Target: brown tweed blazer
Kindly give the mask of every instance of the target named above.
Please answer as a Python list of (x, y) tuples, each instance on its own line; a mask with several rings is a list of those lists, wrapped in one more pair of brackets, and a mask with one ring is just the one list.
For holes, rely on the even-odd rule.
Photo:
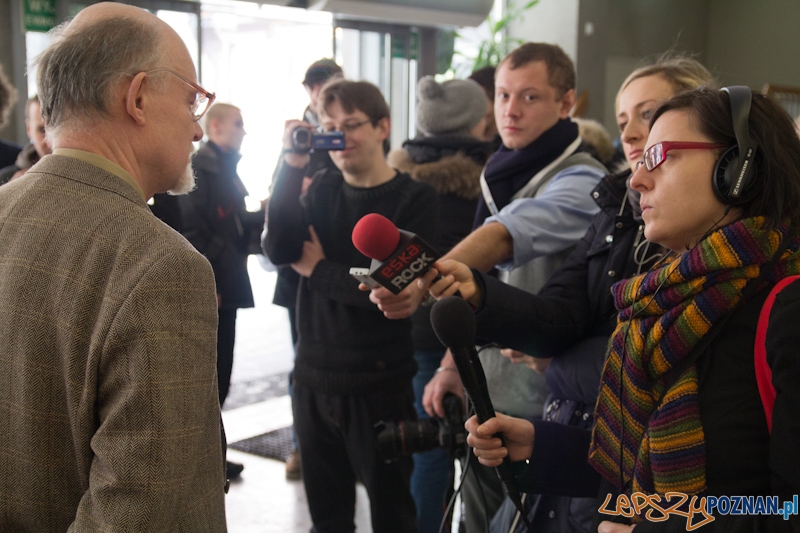
[(224, 532), (224, 456), (216, 378), (216, 300), (213, 273), (207, 261), (180, 235), (154, 217), (136, 191), (124, 181), (94, 166), (66, 156), (48, 155), (22, 179), (0, 187), (0, 532)]

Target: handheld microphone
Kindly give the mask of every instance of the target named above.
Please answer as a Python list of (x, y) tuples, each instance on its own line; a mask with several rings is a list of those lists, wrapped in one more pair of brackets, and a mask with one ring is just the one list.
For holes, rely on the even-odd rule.
[[(476, 324), (473, 312), (469, 305), (464, 299), (451, 295), (438, 301), (433, 306), (431, 312), (431, 324), (439, 340), (450, 349), (461, 381), (474, 407), (478, 419), (481, 424), (495, 416), (484, 373), (475, 346)], [(527, 522), (520, 495), (508, 456), (506, 456), (502, 464), (495, 468), (507, 491), (508, 495), (520, 513), (523, 520)], [(493, 436), (499, 438), (505, 446), (502, 433), (498, 433)]]
[(372, 260), (368, 275), (394, 294), (398, 294), (417, 278), (425, 274), (441, 254), (416, 234), (398, 229), (388, 218), (376, 213), (370, 213), (361, 218), (355, 226), (352, 233), (352, 241), (357, 250)]

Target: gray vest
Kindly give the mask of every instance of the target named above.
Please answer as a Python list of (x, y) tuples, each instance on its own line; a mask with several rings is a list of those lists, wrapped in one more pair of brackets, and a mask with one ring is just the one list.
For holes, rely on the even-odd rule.
[[(513, 416), (531, 418), (540, 418), (546, 399), (550, 393), (544, 377), (521, 364), (515, 364), (501, 354), (499, 348), (488, 347), (480, 351), (480, 359), (486, 375), (488, 387), (493, 406), (496, 410)], [(563, 263), (574, 247), (572, 246), (562, 252), (537, 258), (511, 271), (501, 271), (499, 279), (508, 284), (534, 294), (538, 292), (548, 279)], [(558, 173), (571, 166), (586, 165), (607, 172), (604, 166), (586, 152), (577, 152), (566, 158), (543, 175), (535, 177), (518, 191), (511, 200), (537, 197)]]

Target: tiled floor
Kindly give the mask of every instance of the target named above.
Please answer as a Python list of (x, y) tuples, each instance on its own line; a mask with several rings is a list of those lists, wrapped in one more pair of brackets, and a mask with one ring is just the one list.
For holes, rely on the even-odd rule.
[[(228, 443), (234, 442), (290, 425), (292, 421), (290, 400), (286, 393), (286, 373), (291, 369), (293, 357), (286, 310), (271, 304), (276, 274), (263, 271), (252, 258), (249, 269), (257, 307), (238, 311), (237, 336), (231, 390), (223, 412), (223, 417)], [(311, 524), (302, 481), (286, 481), (284, 473), (285, 463), (229, 449), (228, 454), (229, 459), (246, 465), (240, 480), (232, 483), (226, 499), (228, 529), (230, 533), (297, 533), (310, 531)], [(360, 485), (357, 490), (357, 504), (355, 520), (358, 532), (370, 532), (369, 505), (365, 490)]]
[[(302, 481), (286, 481), (284, 474), (284, 463), (229, 449), (228, 459), (245, 464), (241, 479), (232, 483), (225, 501), (229, 533), (297, 533), (309, 531), (311, 526)], [(228, 440), (233, 442), (289, 425), (291, 421), (291, 411), (288, 395), (224, 412), (223, 416)], [(358, 486), (357, 493), (356, 525), (359, 532), (371, 532), (368, 499), (362, 486)]]

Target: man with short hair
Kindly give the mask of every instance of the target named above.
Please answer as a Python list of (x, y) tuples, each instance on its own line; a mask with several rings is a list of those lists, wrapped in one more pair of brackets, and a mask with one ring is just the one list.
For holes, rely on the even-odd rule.
[[(488, 160), (481, 183), (483, 194), (476, 213), (473, 232), (445, 255), (485, 272), (497, 266), (500, 280), (535, 294), (562, 263), (585, 232), (598, 208), (590, 194), (606, 171), (605, 167), (585, 152), (576, 124), (570, 120), (569, 114), (575, 102), (575, 70), (572, 62), (559, 46), (542, 43), (526, 43), (510, 53), (497, 67), (495, 81), (495, 119), (504, 145)], [(480, 353), (495, 410), (520, 417), (540, 417), (549, 391), (543, 376), (502, 356), (500, 348), (486, 347)], [(464, 486), (467, 531), (482, 531), (502, 501), (503, 490), (494, 471), (474, 462)], [(429, 414), (443, 415), (442, 398), (446, 392), (464, 394), (457, 372), (437, 372), (426, 387), (423, 403)], [(455, 366), (449, 351), (442, 360), (440, 368), (453, 370)], [(388, 294), (379, 289), (372, 292), (373, 301), (388, 309), (381, 299)], [(520, 357), (524, 354), (507, 352), (509, 356)]]
[(224, 442), (219, 411), (215, 370), (216, 311), (213, 273), (207, 261), (185, 240), (151, 214), (145, 201), (159, 191), (187, 192), (194, 185), (189, 160), (193, 142), (203, 137), (198, 119), (212, 95), (197, 85), (193, 62), (181, 39), (167, 24), (143, 10), (114, 2), (91, 5), (54, 32), (54, 41), (38, 59), (39, 94), (48, 137), (54, 150), (24, 177), (0, 188), (0, 410), (0, 454), (3, 473), (0, 477), (0, 531), (225, 532)]
[(310, 103), (304, 112), (303, 119), (315, 127), (319, 127), (319, 119), (317, 114), (319, 94), (323, 86), (332, 79), (343, 77), (343, 72), (341, 68), (333, 59), (323, 58), (312, 63), (306, 71), (302, 83), (309, 96)]
[[(311, 64), (306, 71), (302, 83), (309, 96), (309, 104), (304, 111), (303, 120), (309, 125), (315, 128), (319, 128), (319, 119), (316, 111), (320, 89), (330, 80), (344, 77), (342, 70), (332, 59), (321, 59)], [(286, 308), (288, 312), (293, 349), (297, 341), (296, 320), (296, 310), (297, 292), (300, 279), (299, 275), (288, 265), (278, 268), (275, 290), (272, 303)], [(309, 155), (309, 162), (305, 170), (306, 183), (309, 184), (313, 175), (320, 170), (326, 168), (332, 170), (337, 169), (326, 150), (312, 151)], [(286, 461), (285, 470), (286, 479), (299, 480), (302, 476), (302, 464), (293, 427), (292, 428), (292, 450)], [(289, 376), (289, 395), (293, 398), (292, 372)], [(270, 189), (274, 186), (281, 166), (280, 162), (273, 176), (273, 183)]]
[[(262, 242), (266, 253), (275, 265), (290, 264), (301, 276), (297, 304), (298, 345), (294, 376), (294, 421), (303, 465), (302, 474), (316, 533), (354, 531), (355, 480), (363, 482), (369, 496), (373, 531), (410, 533), (417, 530), (415, 507), (408, 488), (413, 463), (408, 455), (388, 465), (378, 455), (374, 425), (379, 421), (416, 419), (411, 382), (415, 370), (409, 320), (387, 320), (349, 274), (349, 267), (368, 267), (371, 261), (354, 248), (351, 237), (354, 226), (367, 213), (380, 213), (400, 227), (434, 243), (437, 210), (435, 190), (387, 166), (382, 145), (390, 132), (389, 109), (378, 88), (369, 83), (340, 80), (326, 85), (318, 99), (322, 129), (345, 132), (345, 149), (330, 153), (338, 171), (323, 170), (316, 174), (308, 190), (301, 196), (308, 153), (294, 153), (291, 140), (293, 130), (311, 125), (295, 120), (287, 121), (283, 139), (285, 154), (270, 201), (267, 231)], [(422, 291), (413, 286), (386, 301), (398, 306), (416, 306), (422, 298)]]
[(23, 175), (45, 155), (50, 154), (52, 151), (45, 135), (45, 128), (38, 96), (33, 96), (26, 102), (26, 117), (25, 121), (27, 134), (31, 142), (19, 153), (14, 164), (0, 170), (0, 185)]
[[(224, 404), (229, 391), (234, 352), (237, 309), (255, 307), (247, 267), (249, 243), (257, 241), (264, 223), (264, 212), (248, 212), (245, 206), (247, 191), (236, 171), (241, 156), (239, 152), (246, 133), (240, 108), (229, 104), (217, 103), (210, 108), (205, 118), (208, 141), (199, 148), (192, 161), (196, 177), (196, 189), (178, 199), (182, 221), (182, 233), (210, 262), (215, 274), (219, 317), (217, 333), (217, 369), (220, 407)], [(229, 478), (238, 478), (243, 468), (242, 464), (227, 462), (227, 474)]]

